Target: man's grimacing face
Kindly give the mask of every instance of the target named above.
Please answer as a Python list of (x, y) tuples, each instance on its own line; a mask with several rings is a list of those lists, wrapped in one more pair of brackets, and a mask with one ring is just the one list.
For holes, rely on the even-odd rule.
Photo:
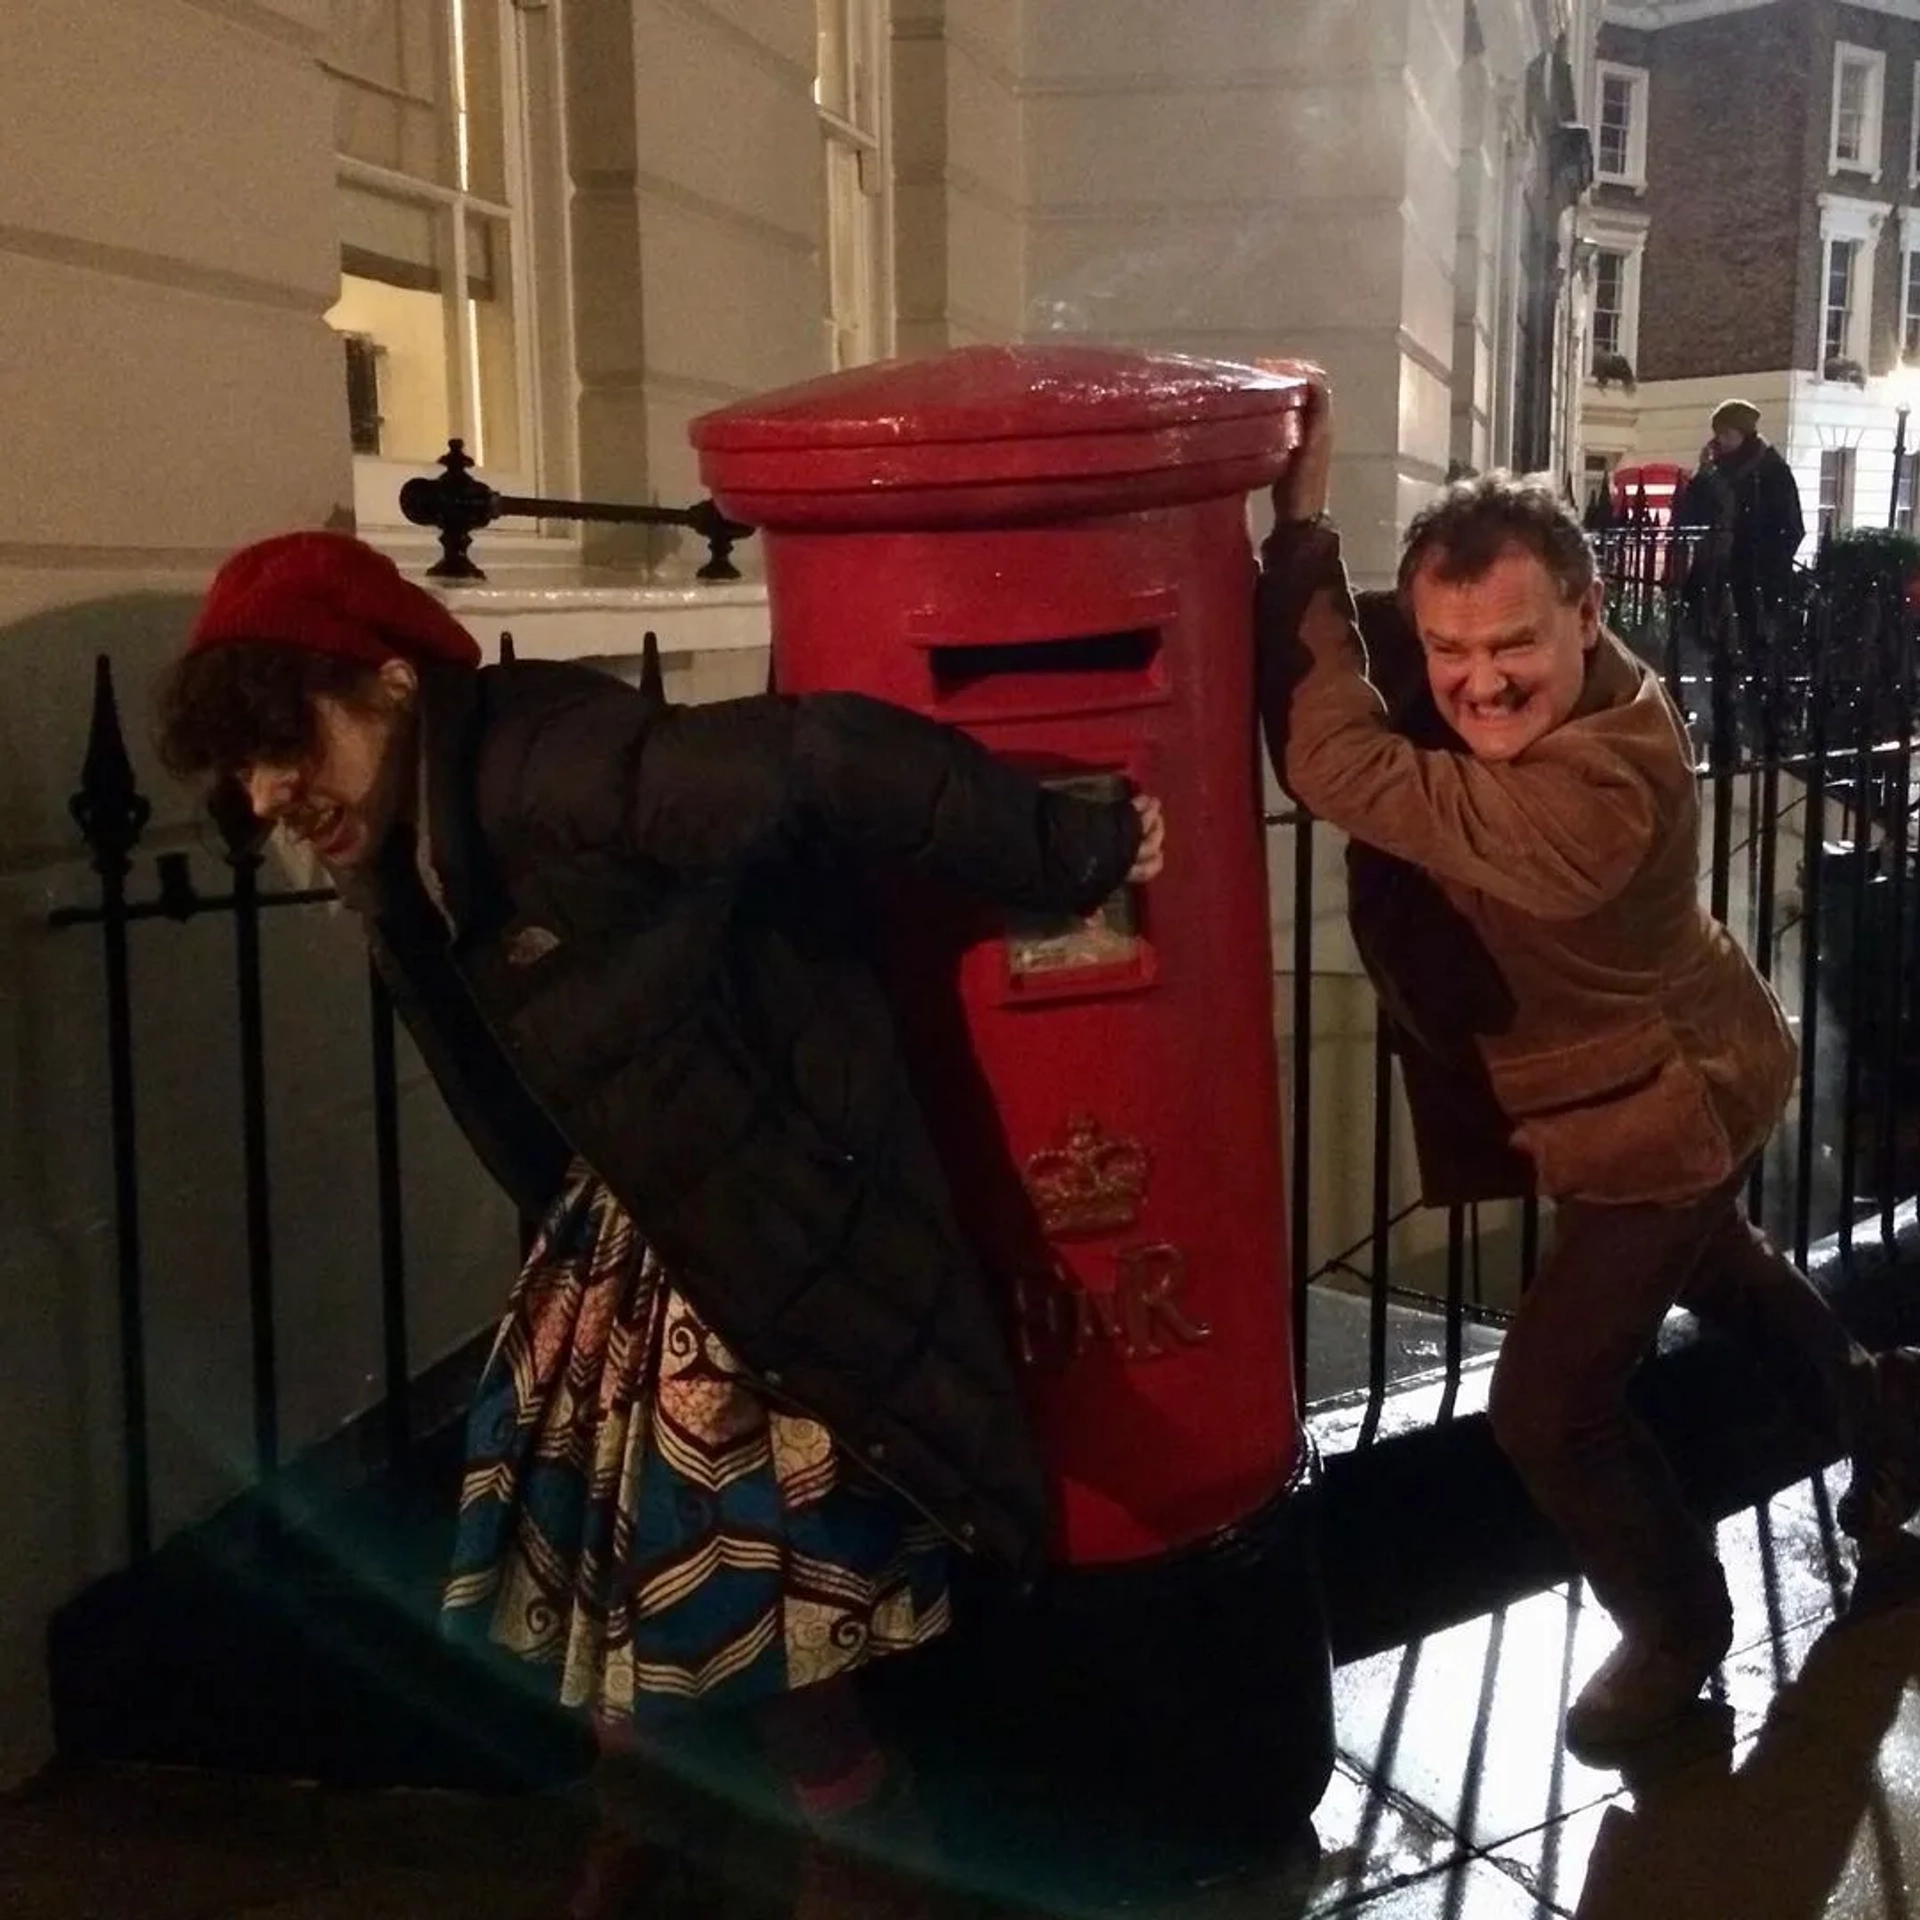
[(1423, 564), (1409, 583), (1409, 610), (1421, 640), (1431, 692), (1442, 717), (1477, 759), (1511, 761), (1570, 717), (1580, 698), (1588, 656), (1598, 642), (1603, 586), (1598, 581), (1572, 601), (1539, 557), (1517, 544), (1504, 550), (1478, 579), (1440, 579), (1436, 559)]
[(365, 701), (349, 701), (327, 694), (314, 698), (314, 748), (297, 763), (255, 762), (235, 771), (255, 817), (294, 836), (332, 873), (351, 872), (377, 853), (396, 817), (411, 761), (412, 719), (418, 678), (409, 663), (393, 658), (373, 675)]

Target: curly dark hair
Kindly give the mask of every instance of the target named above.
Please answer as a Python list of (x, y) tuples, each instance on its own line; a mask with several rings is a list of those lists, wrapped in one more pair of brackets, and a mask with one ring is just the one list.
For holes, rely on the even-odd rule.
[(1397, 588), (1404, 599), (1417, 574), (1431, 563), (1438, 579), (1452, 584), (1480, 579), (1505, 552), (1517, 546), (1539, 558), (1568, 602), (1578, 601), (1598, 577), (1595, 556), (1586, 533), (1549, 476), (1497, 471), (1455, 481), (1415, 517), (1406, 536), (1398, 572)]
[(157, 691), (157, 747), (164, 766), (182, 781), (225, 777), (257, 762), (289, 766), (306, 760), (317, 746), (314, 700), (323, 695), (356, 705), (369, 705), (378, 676), (369, 666), (295, 647), (260, 644), (224, 646), (186, 655), (171, 667)]

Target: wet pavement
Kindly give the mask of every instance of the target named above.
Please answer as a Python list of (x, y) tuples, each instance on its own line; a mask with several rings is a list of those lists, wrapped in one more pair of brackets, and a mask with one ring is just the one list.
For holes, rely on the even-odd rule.
[[(1556, 1914), (1594, 1920), (1904, 1920), (1920, 1903), (1920, 1577), (1902, 1566), (1879, 1593), (1850, 1597), (1846, 1561), (1831, 1529), (1830, 1489), (1810, 1481), (1722, 1524), (1719, 1535), (1737, 1596), (1737, 1641), (1708, 1702), (1628, 1776), (1577, 1764), (1559, 1743), (1563, 1705), (1610, 1645), (1611, 1630), (1573, 1585), (1533, 1594), (1501, 1610), (1345, 1666), (1335, 1677), (1340, 1762), (1309, 1839), (1239, 1881), (1136, 1907), (1154, 1920), (1296, 1920), (1339, 1913), (1384, 1920), (1517, 1920)], [(580, 1798), (563, 1794), (504, 1800), (421, 1792), (362, 1793), (177, 1772), (127, 1770), (57, 1775), (0, 1805), (0, 1915), (9, 1920), (534, 1920), (560, 1914), (587, 1826)], [(1008, 1897), (967, 1902), (980, 1915), (1034, 1910)]]

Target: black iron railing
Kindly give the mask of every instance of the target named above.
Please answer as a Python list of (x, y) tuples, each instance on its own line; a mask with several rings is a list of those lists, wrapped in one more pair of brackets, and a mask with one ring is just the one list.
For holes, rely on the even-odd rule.
[(754, 530), (727, 518), (709, 497), (683, 509), (500, 494), (479, 480), (461, 439), (454, 438), (438, 463), (443, 470), (438, 478), (418, 477), (403, 483), (398, 501), (407, 522), (439, 531), (442, 557), (427, 571), (431, 578), (481, 581), (486, 575), (471, 556), (472, 535), (502, 518), (512, 517), (687, 528), (707, 543), (710, 555), (696, 576), (707, 581), (731, 581), (741, 578), (731, 559), (732, 548)]
[[(129, 1557), (143, 1558), (153, 1546), (146, 1310), (130, 928), (157, 919), (180, 925), (210, 915), (230, 917), (234, 935), (234, 1005), (241, 1066), (235, 1113), (243, 1160), (243, 1207), (250, 1326), (254, 1479), (269, 1490), (281, 1471), (281, 1377), (276, 1325), (269, 1078), (263, 1017), (262, 914), (332, 902), (333, 889), (273, 889), (261, 885), (263, 833), (242, 798), (228, 790), (212, 808), (227, 874), (224, 889), (204, 892), (194, 877), (192, 855), (174, 850), (156, 856), (153, 892), (142, 898), (128, 897), (134, 857), (152, 810), (135, 786), (108, 659), (97, 660), (87, 753), (71, 811), (88, 845), (100, 886), (97, 905), (55, 910), (52, 927), (96, 926), (101, 934), (107, 1043), (123, 1439), (126, 1467), (125, 1520)], [(382, 1120), (379, 1191), (389, 1430), (406, 1428), (408, 1386), (398, 1144)], [(395, 1108), (394, 1016), (378, 977), (370, 972), (373, 1088), (376, 1115), (389, 1116)]]
[[(1802, 1256), (1815, 1236), (1893, 1235), (1897, 1205), (1920, 1188), (1920, 1072), (1913, 1001), (1920, 918), (1912, 840), (1917, 656), (1911, 615), (1888, 603), (1843, 624), (1817, 593), (1801, 592), (1750, 628), (1726, 606), (1699, 619), (1663, 588), (1625, 635), (1662, 665), (1696, 738), (1706, 827), (1702, 895), (1779, 987), (1802, 1032), (1802, 1076), (1795, 1110), (1754, 1178), (1754, 1204)], [(108, 665), (101, 660), (75, 817), (93, 859), (98, 901), (56, 913), (55, 925), (99, 929), (104, 973), (128, 1537), (135, 1558), (152, 1545), (145, 1267), (130, 934), (148, 922), (230, 917), (241, 1067), (234, 1114), (244, 1153), (237, 1227), (244, 1241), (251, 1326), (254, 1476), (269, 1489), (282, 1466), (279, 1414), (288, 1356), (277, 1343), (271, 1060), (262, 1021), (261, 915), (330, 901), (328, 890), (263, 886), (260, 837), (243, 806), (218, 813), (220, 884), (200, 885), (188, 853), (160, 853), (149, 893), (131, 887), (149, 810), (127, 758)], [(1271, 822), (1291, 853), (1291, 932), (1277, 961), (1288, 976), (1291, 1246), (1300, 1386), (1311, 1401), (1328, 1390), (1309, 1365), (1316, 1317), (1340, 1290), (1365, 1292), (1368, 1432), (1395, 1377), (1390, 1318), (1399, 1308), (1430, 1316), (1449, 1407), (1479, 1323), (1495, 1328), (1538, 1262), (1540, 1213), (1526, 1204), (1501, 1217), (1464, 1207), (1431, 1224), (1438, 1254), (1413, 1271), (1395, 1255), (1395, 1235), (1417, 1222), (1395, 1096), (1396, 1064), (1365, 999), (1372, 1039), (1315, 1048), (1333, 961), (1316, 929), (1315, 851), (1329, 830), (1295, 810)], [(367, 1052), (374, 1131), (385, 1424), (390, 1459), (404, 1456), (410, 1436), (409, 1276), (394, 1017), (378, 981), (370, 989)], [(1331, 1132), (1317, 1118), (1323, 1080), (1340, 1073), (1352, 1084)], [(500, 1301), (474, 1300), (477, 1325)]]

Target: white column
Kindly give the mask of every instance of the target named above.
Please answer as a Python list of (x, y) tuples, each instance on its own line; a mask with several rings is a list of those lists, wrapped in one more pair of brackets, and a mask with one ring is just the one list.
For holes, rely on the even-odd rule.
[(1097, 33), (1076, 7), (1027, 8), (1022, 79), (1027, 137), (1026, 336), (1110, 338), (1238, 359), (1294, 353), (1326, 364), (1341, 395), (1342, 457), (1334, 490), (1353, 558), (1363, 577), (1388, 570), (1406, 512), (1445, 472), (1451, 434), (1462, 9), (1430, 0), (1301, 0), (1284, 8), (1247, 0), (1180, 9), (1159, 0), (1103, 0)]

